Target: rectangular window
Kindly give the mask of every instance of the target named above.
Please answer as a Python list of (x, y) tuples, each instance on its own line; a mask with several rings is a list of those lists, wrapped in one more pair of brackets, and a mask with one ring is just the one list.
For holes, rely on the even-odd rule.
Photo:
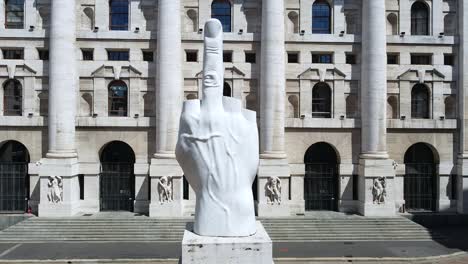
[(49, 60), (49, 51), (45, 49), (38, 49), (39, 59), (42, 60), (47, 60), (45, 61)]
[(84, 61), (92, 61), (94, 58), (93, 54), (93, 50), (91, 49), (82, 49), (82, 56)]
[(110, 17), (109, 15), (110, 23), (110, 30), (119, 30), (123, 31), (128, 30), (129, 12), (129, 4), (128, 0), (111, 0), (110, 3)]
[(451, 54), (444, 54), (444, 65), (446, 65), (453, 66), (454, 64), (454, 56)]
[(346, 64), (356, 64), (356, 55), (354, 54), (346, 54)]
[(397, 54), (387, 54), (387, 63), (388, 65), (392, 65), (399, 64), (399, 55)]
[(129, 51), (123, 51), (109, 50), (107, 51), (108, 55), (108, 60), (111, 61), (128, 61), (129, 59)]
[(431, 65), (432, 63), (432, 55), (424, 54), (411, 54), (411, 64), (416, 65)]
[(152, 62), (154, 61), (154, 53), (151, 51), (142, 51), (143, 57), (143, 61)]
[(252, 63), (252, 64), (256, 63), (256, 53), (252, 52), (245, 52), (245, 62), (248, 63)]
[(186, 52), (186, 61), (189, 62), (197, 62), (198, 60), (198, 51), (188, 50), (184, 51)]
[(324, 54), (318, 53), (316, 54), (312, 54), (312, 63), (327, 63), (325, 64), (333, 63), (332, 60), (332, 54)]
[(299, 63), (299, 52), (288, 52), (287, 55), (288, 63)]
[(3, 59), (8, 60), (23, 60), (24, 58), (24, 50), (22, 49), (3, 49)]
[(231, 62), (233, 61), (232, 56), (232, 51), (224, 51), (223, 54), (223, 62)]
[(24, 0), (10, 0), (6, 2), (5, 11), (5, 28), (10, 29), (20, 29), (24, 28)]

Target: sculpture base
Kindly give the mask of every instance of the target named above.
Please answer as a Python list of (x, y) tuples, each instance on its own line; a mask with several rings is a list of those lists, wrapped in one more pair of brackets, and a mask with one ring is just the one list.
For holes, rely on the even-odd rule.
[[(359, 186), (360, 192), (358, 208), (360, 214), (364, 216), (377, 217), (391, 217), (396, 215), (396, 210), (394, 190), (395, 174), (395, 170), (393, 164), (393, 160), (387, 159), (360, 159), (359, 164)], [(374, 180), (380, 177), (385, 177), (386, 195), (384, 198), (384, 202), (379, 204), (374, 202), (375, 197), (373, 195)]]
[(217, 264), (221, 263), (240, 264), (273, 264), (272, 249), (272, 242), (270, 238), (260, 222), (257, 220), (257, 230), (256, 234), (248, 237), (210, 237), (200, 236), (188, 230), (185, 231), (182, 243), (182, 253), (181, 264)]
[[(76, 215), (80, 211), (79, 188), (79, 181), (78, 177), (79, 171), (79, 166), (77, 158), (56, 159), (52, 158), (47, 158), (42, 160), (42, 164), (39, 169), (40, 197), (40, 201), (38, 207), (38, 216), (43, 217), (68, 217)], [(62, 201), (54, 203), (50, 202), (48, 197), (50, 180), (50, 176), (60, 176), (62, 180), (61, 186), (62, 194)]]

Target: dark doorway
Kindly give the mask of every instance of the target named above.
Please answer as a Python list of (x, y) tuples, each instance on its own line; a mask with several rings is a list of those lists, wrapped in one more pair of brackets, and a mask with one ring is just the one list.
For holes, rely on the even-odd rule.
[(321, 142), (313, 145), (306, 152), (304, 159), (305, 167), (304, 190), (305, 207), (306, 211), (317, 210), (325, 210), (336, 211), (338, 207), (338, 159), (335, 150), (329, 144)]
[(437, 195), (437, 167), (432, 149), (426, 143), (417, 143), (410, 147), (405, 154), (404, 160), (405, 166), (404, 191), (405, 209), (410, 212), (427, 211), (436, 211)]
[(135, 182), (134, 171), (135, 155), (132, 149), (125, 143), (118, 141), (114, 141), (105, 146), (101, 154), (100, 197), (100, 207), (101, 211), (133, 211), (133, 208), (135, 196)]
[(0, 213), (18, 213), (27, 211), (29, 196), (29, 185), (28, 164), (30, 160), (29, 153), (24, 145), (16, 141), (8, 141), (0, 145)]

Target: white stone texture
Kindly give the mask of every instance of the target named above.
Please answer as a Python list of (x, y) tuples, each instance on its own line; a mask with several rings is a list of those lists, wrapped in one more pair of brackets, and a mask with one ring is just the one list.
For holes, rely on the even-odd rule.
[(285, 28), (284, 21), (284, 0), (270, 0), (262, 3), (261, 61), (260, 84), (260, 150), (262, 158), (285, 158), (284, 147), (284, 124), (285, 102), (285, 37), (284, 32)]
[(155, 157), (169, 158), (174, 158), (174, 152), (177, 139), (178, 123), (178, 118), (180, 114), (183, 92), (182, 88), (183, 86), (182, 78), (181, 37), (180, 0), (162, 0), (158, 2), (158, 15), (157, 60), (158, 65), (156, 76), (156, 152)]
[[(38, 211), (38, 215), (48, 217), (63, 217), (72, 216), (78, 213), (80, 204), (79, 197), (79, 190), (78, 177), (79, 165), (76, 158), (68, 159), (52, 159), (48, 158), (43, 160), (43, 164), (41, 166), (39, 174), (40, 178), (40, 190), (44, 190), (40, 194), (40, 201)], [(50, 179), (52, 175), (60, 175), (62, 181), (60, 189), (63, 192), (61, 201), (57, 202), (50, 202), (50, 191), (52, 190), (55, 195), (55, 190), (51, 186), (51, 181)]]
[(51, 21), (49, 45), (50, 46), (49, 69), (49, 111), (48, 120), (49, 128), (48, 132), (49, 136), (49, 151), (47, 156), (51, 158), (69, 158), (76, 157), (75, 138), (75, 117), (76, 93), (78, 81), (75, 52), (76, 50), (76, 30), (75, 26), (76, 20), (75, 0), (65, 1), (60, 1), (54, 0), (51, 4)]
[(387, 158), (386, 147), (386, 106), (386, 98), (387, 76), (386, 61), (381, 59), (386, 57), (386, 32), (381, 29), (386, 27), (385, 6), (385, 0), (363, 0), (363, 34), (361, 64), (361, 94), (362, 124), (361, 131), (362, 135), (361, 150), (362, 154), (370, 157)]
[(181, 264), (217, 264), (221, 263), (240, 264), (273, 264), (272, 249), (272, 242), (270, 238), (260, 222), (257, 220), (256, 225), (257, 232), (253, 235), (248, 237), (208, 237), (200, 236), (189, 230), (185, 230), (182, 245), (182, 253)]
[(256, 123), (255, 112), (241, 108), (241, 100), (223, 96), (223, 35), (221, 23), (215, 19), (211, 19), (205, 24), (203, 83), (203, 95), (202, 100), (188, 100), (184, 104), (180, 120), (179, 138), (176, 148), (176, 157), (184, 172), (190, 184), (195, 190), (197, 199), (195, 217), (194, 232), (203, 236), (214, 236), (235, 237), (248, 236), (255, 233), (255, 217), (253, 197), (251, 187), (257, 171), (259, 162), (258, 150), (258, 132)]

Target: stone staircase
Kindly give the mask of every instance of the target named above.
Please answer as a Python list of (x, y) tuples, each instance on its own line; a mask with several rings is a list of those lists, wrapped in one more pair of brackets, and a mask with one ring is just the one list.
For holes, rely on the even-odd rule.
[[(41, 218), (33, 217), (0, 232), (0, 242), (58, 242), (63, 241), (78, 242), (82, 241), (91, 242), (173, 242), (177, 243), (181, 242), (186, 223), (193, 219), (170, 219), (164, 220), (145, 217), (129, 217), (99, 218), (82, 216), (71, 218)], [(343, 217), (330, 219), (303, 217), (287, 218), (260, 219), (274, 242), (359, 241), (425, 241), (435, 239), (442, 239), (442, 237), (403, 217), (390, 218)]]
[(317, 242), (356, 241), (427, 241), (444, 239), (443, 236), (432, 231), (403, 217), (385, 218), (374, 218), (355, 216), (350, 217), (328, 218), (313, 218), (307, 217), (303, 218), (265, 219), (261, 220), (265, 228), (273, 241), (278, 242)]

